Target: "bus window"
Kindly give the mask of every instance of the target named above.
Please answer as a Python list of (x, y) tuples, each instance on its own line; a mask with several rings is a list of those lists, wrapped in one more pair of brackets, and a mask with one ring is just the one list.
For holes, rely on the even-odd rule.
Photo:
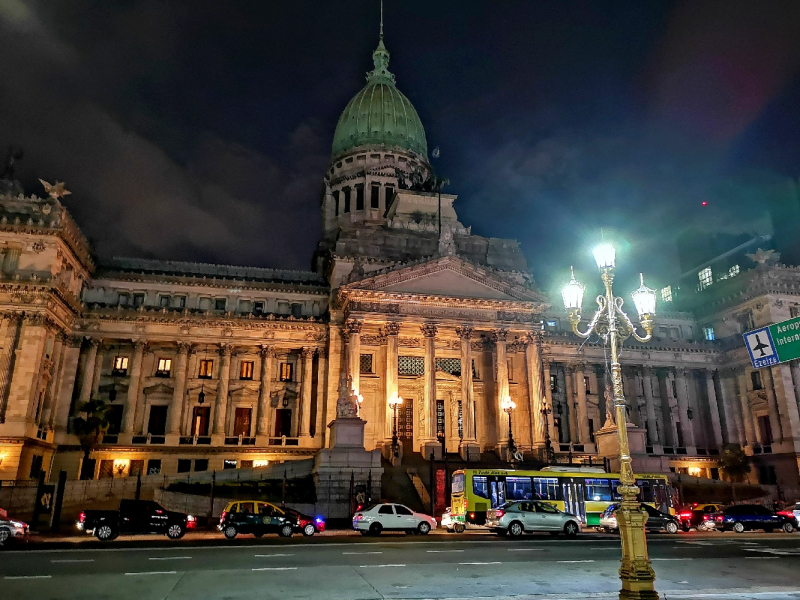
[(488, 480), (486, 476), (473, 476), (473, 493), (480, 498), (489, 499)]
[(637, 498), (640, 502), (649, 503), (654, 503), (654, 496), (652, 487), (649, 481), (644, 480), (640, 480), (635, 483), (639, 487), (640, 491)]
[(671, 506), (671, 500), (666, 483), (664, 481), (656, 480), (652, 480), (651, 483), (653, 491), (654, 501), (657, 508), (663, 512), (668, 513)]
[(612, 501), (621, 501), (622, 497), (621, 493), (618, 488), (622, 485), (619, 480), (611, 480), (612, 494)]
[(491, 507), (496, 508), (506, 503), (505, 482), (503, 477), (497, 477), (490, 481), (491, 497)]
[(562, 500), (559, 483), (557, 478), (534, 477), (534, 490), (537, 499), (546, 500)]
[(533, 493), (530, 477), (516, 477), (508, 476), (506, 479), (506, 496), (508, 500), (528, 500), (533, 499)]
[(611, 484), (609, 479), (585, 479), (586, 491), (586, 501), (612, 501), (612, 493)]
[(452, 480), (451, 493), (455, 494), (459, 494), (464, 492), (465, 482), (465, 474), (461, 473), (457, 473), (453, 475)]

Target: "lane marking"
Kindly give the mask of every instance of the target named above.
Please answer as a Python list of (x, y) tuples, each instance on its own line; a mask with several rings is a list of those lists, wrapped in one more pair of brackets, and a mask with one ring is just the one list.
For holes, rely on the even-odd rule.
[(346, 555), (375, 555), (382, 554), (382, 551), (372, 551), (370, 552), (344, 552), (341, 554)]
[(36, 575), (32, 576), (4, 576), (4, 580), (10, 580), (31, 579), (48, 579), (52, 577), (51, 575)]
[(596, 561), (589, 559), (591, 560), (560, 560), (555, 562), (568, 564), (575, 563), (593, 563)]
[(297, 567), (264, 567), (262, 568), (256, 568), (250, 569), (253, 571), (278, 571), (297, 570)]
[(654, 561), (684, 561), (695, 560), (697, 559), (687, 558), (652, 558), (649, 560)]
[(406, 567), (406, 565), (404, 564), (381, 564), (377, 565), (360, 565), (359, 568), (374, 568), (395, 567)]
[(777, 556), (746, 556), (745, 559), (752, 560), (777, 560), (780, 558)]
[(451, 550), (428, 550), (425, 552), (430, 553), (453, 553), (464, 552), (464, 550), (458, 549), (455, 549)]
[(502, 563), (498, 561), (493, 561), (495, 562), (462, 562), (458, 564), (460, 565), (495, 565), (502, 564)]
[(513, 552), (534, 552), (538, 551), (540, 552), (545, 550), (538, 548), (510, 548), (506, 551)]
[(178, 572), (174, 571), (154, 571), (152, 572), (129, 572), (124, 574), (127, 576), (152, 575), (156, 575), (175, 574)]
[(176, 557), (150, 557), (149, 560), (153, 561), (174, 560), (185, 560), (192, 559), (192, 557), (188, 556), (178, 556)]
[(96, 561), (93, 559), (51, 559), (50, 563), (90, 563)]
[(277, 553), (273, 554), (260, 554), (254, 555), (255, 557), (264, 558), (279, 557), (283, 557), (294, 556), (294, 554), (292, 553)]

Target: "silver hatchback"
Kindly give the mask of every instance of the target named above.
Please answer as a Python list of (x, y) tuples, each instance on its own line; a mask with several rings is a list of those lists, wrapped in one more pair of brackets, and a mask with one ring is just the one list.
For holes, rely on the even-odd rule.
[(525, 532), (545, 531), (555, 535), (564, 534), (568, 537), (576, 537), (581, 530), (581, 523), (577, 517), (563, 512), (544, 502), (538, 501), (516, 501), (507, 503), (495, 509), (487, 511), (486, 526), (502, 536), (520, 537)]

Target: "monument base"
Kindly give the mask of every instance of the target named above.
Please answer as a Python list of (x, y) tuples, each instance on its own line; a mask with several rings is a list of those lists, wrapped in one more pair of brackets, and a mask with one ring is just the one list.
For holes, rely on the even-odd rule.
[[(646, 431), (629, 422), (627, 426), (628, 444), (634, 473), (669, 473), (669, 459), (665, 456), (651, 456), (646, 453)], [(616, 426), (607, 424), (595, 433), (598, 455), (609, 460), (611, 471), (615, 473), (619, 472), (620, 467), (618, 430)]]
[(475, 442), (464, 442), (462, 441), (459, 446), (459, 454), (464, 461), (469, 462), (478, 462), (480, 459), (480, 446)]

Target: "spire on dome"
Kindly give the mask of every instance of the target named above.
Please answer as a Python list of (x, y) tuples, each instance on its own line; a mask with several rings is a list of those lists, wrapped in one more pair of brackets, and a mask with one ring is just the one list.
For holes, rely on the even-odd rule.
[(379, 82), (395, 84), (395, 76), (388, 69), (390, 54), (384, 45), (383, 38), (384, 38), (383, 29), (383, 1), (381, 0), (381, 10), (379, 34), (379, 43), (376, 49), (373, 53), (374, 70), (367, 74), (367, 82)]

